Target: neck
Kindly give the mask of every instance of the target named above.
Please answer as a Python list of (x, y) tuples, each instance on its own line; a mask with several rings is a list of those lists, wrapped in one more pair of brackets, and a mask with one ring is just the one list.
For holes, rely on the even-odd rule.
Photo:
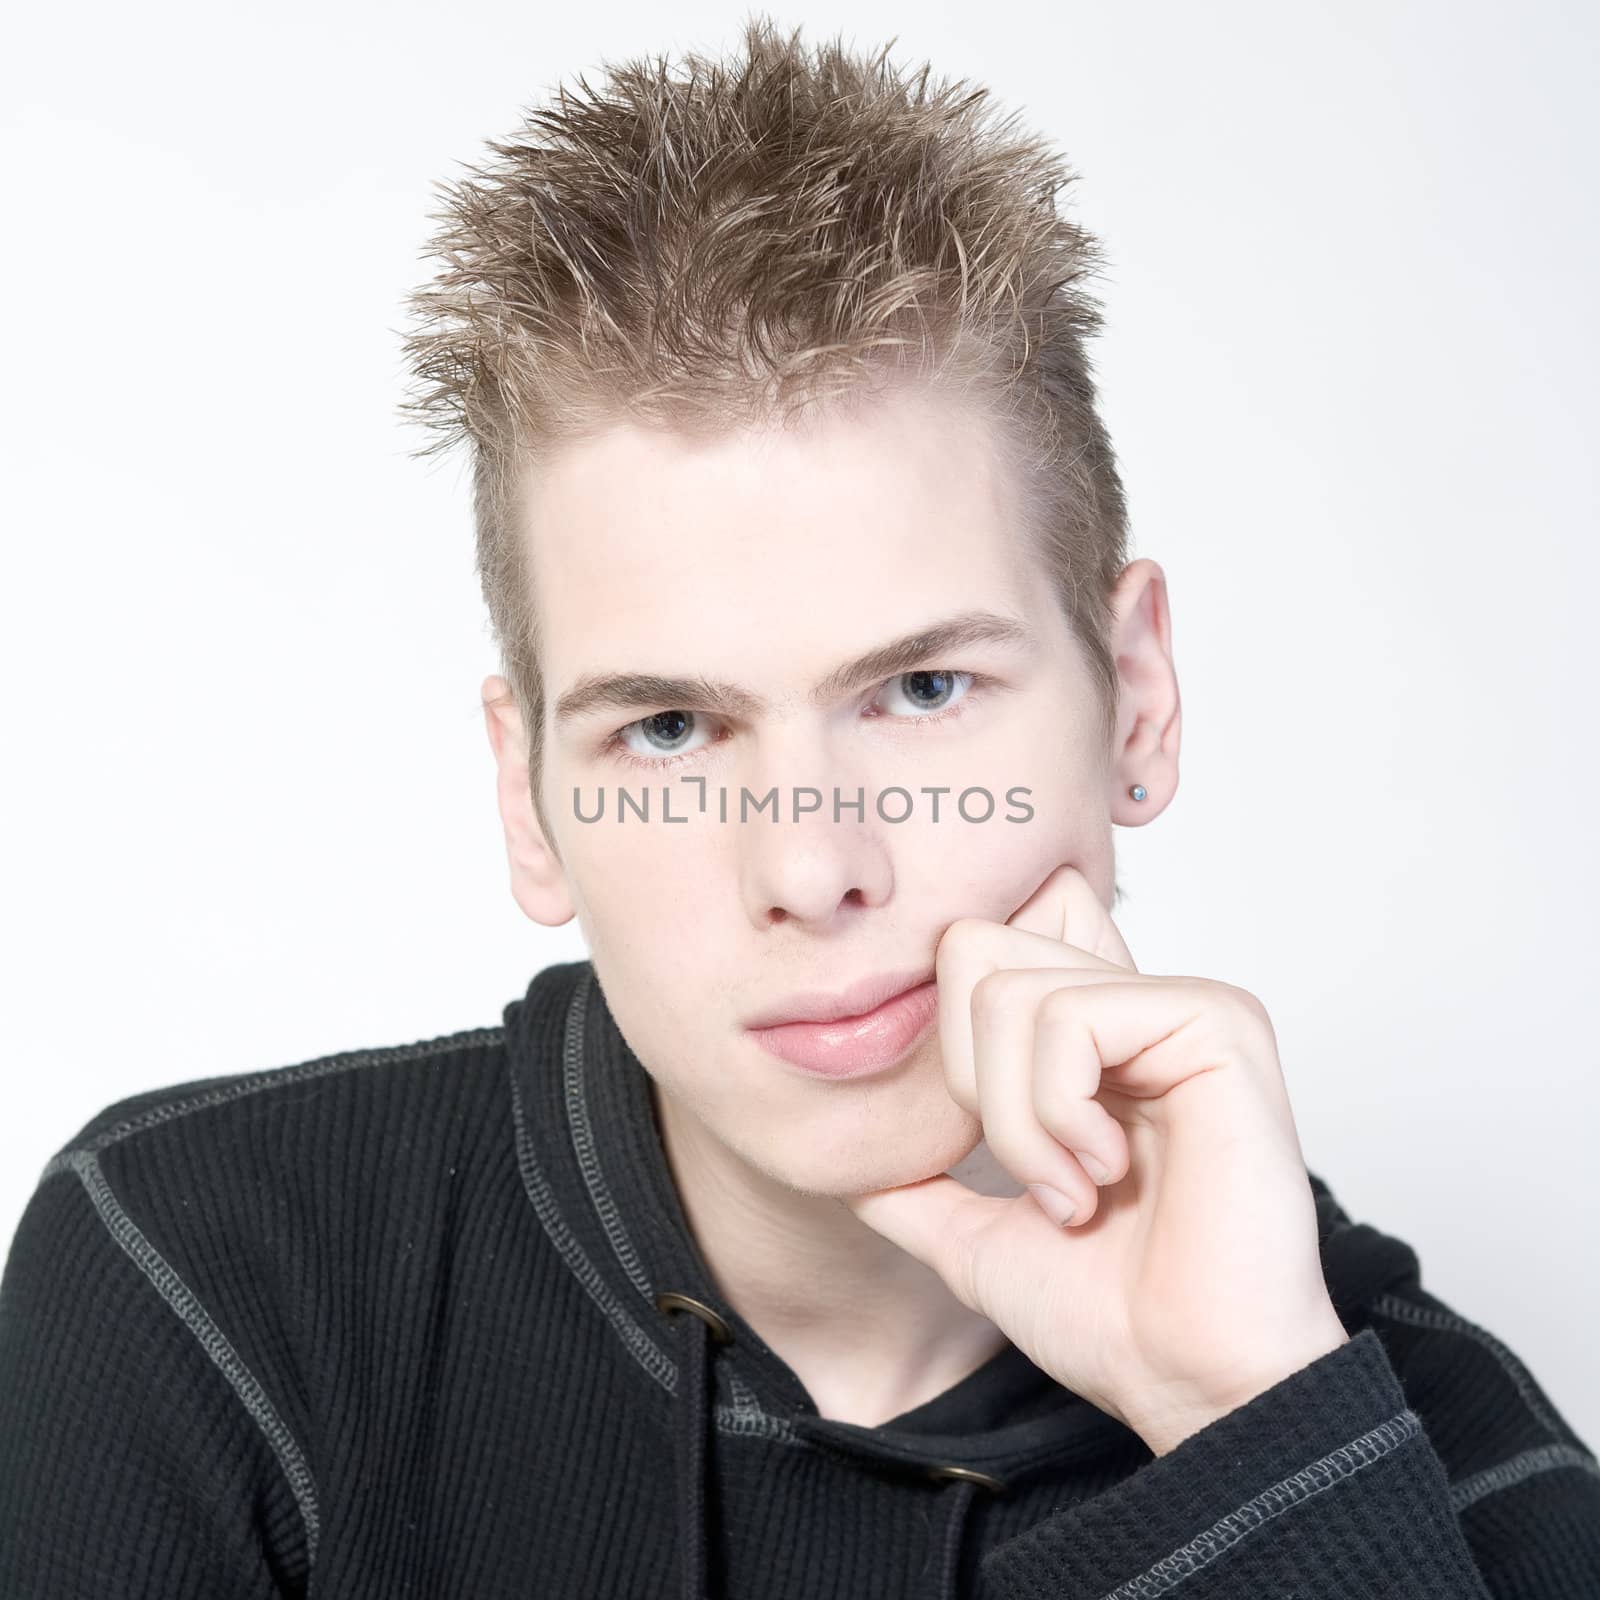
[(721, 1294), (799, 1378), (823, 1417), (874, 1427), (938, 1396), (992, 1358), (1008, 1341), (995, 1325), (957, 1300), (938, 1274), (862, 1223), (835, 1198), (797, 1193), (743, 1162), (652, 1080), (651, 1091), (667, 1161), (696, 1245)]

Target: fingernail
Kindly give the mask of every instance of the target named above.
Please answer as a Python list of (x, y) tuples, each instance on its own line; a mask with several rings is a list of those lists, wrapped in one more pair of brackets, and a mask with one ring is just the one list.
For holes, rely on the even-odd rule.
[(1085, 1151), (1073, 1150), (1074, 1155), (1098, 1186), (1104, 1184), (1109, 1180), (1109, 1170), (1097, 1157)]
[(1058, 1225), (1065, 1226), (1075, 1213), (1076, 1207), (1072, 1201), (1056, 1190), (1045, 1185), (1029, 1184), (1028, 1188), (1043, 1211)]

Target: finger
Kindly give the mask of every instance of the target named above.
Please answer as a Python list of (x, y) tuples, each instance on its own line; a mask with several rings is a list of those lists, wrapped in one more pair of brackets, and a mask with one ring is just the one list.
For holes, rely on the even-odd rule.
[(1061, 1027), (1060, 1017), (1073, 1015), (1054, 1001), (1058, 995), (1070, 1005), (1076, 997), (1072, 974), (1037, 970), (1002, 970), (983, 977), (974, 992), (972, 1012), (979, 1111), (986, 1144), (1011, 1176), (1028, 1186), (1043, 1184), (1063, 1194), (1076, 1208), (1075, 1221), (1086, 1221), (1096, 1208), (1096, 1180), (1076, 1156), (1080, 1149), (1099, 1163), (1109, 1182), (1127, 1170), (1124, 1131), (1095, 1096), (1100, 1086), (1102, 1065), (1091, 1035), (1082, 1027)]
[(1005, 925), (1059, 940), (1126, 969), (1137, 970), (1134, 960), (1099, 895), (1079, 869), (1064, 863), (1047, 876), (1034, 892), (1007, 920)]
[(1137, 1099), (1158, 1099), (1192, 1078), (1223, 1067), (1254, 1067), (1276, 1062), (1276, 1046), (1265, 1010), (1254, 996), (1234, 986), (1205, 978), (1125, 974), (1119, 978), (1083, 969), (1059, 972), (1057, 989), (1041, 1004), (1050, 1037), (1041, 1046), (1052, 1051), (1074, 1048), (1063, 1037), (1075, 1029), (1085, 1031), (1101, 1064), (1101, 1085)]
[(979, 1312), (972, 1268), (975, 1253), (971, 1244), (987, 1224), (1010, 1209), (1014, 1200), (978, 1194), (953, 1178), (941, 1175), (895, 1188), (840, 1198), (844, 1204), (872, 1229), (939, 1274), (943, 1281), (969, 1308)]
[(971, 1004), (973, 992), (981, 978), (1000, 970), (1045, 969), (1054, 971), (1087, 970), (1113, 976), (1129, 976), (1128, 969), (1047, 935), (976, 918), (961, 918), (949, 925), (942, 936), (935, 954), (940, 1048), (944, 1074), (950, 1095), (975, 1116), (978, 1112), (978, 1095), (973, 1059)]

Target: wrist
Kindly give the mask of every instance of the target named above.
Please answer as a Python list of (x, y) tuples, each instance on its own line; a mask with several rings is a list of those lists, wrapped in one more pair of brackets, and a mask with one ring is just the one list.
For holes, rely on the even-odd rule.
[(1246, 1404), (1296, 1372), (1344, 1345), (1350, 1336), (1330, 1308), (1328, 1317), (1306, 1331), (1304, 1336), (1282, 1346), (1241, 1373), (1232, 1374), (1226, 1384), (1180, 1395), (1170, 1392), (1144, 1417), (1128, 1412), (1131, 1425), (1157, 1458), (1169, 1453), (1185, 1439)]

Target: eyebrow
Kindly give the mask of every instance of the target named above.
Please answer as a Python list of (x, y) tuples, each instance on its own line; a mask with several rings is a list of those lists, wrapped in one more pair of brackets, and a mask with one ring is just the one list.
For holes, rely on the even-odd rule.
[[(983, 642), (1029, 649), (1034, 643), (1032, 632), (1019, 620), (991, 611), (971, 610), (951, 616), (878, 646), (832, 671), (810, 691), (810, 702), (817, 706), (923, 665), (931, 658)], [(558, 728), (602, 710), (632, 710), (648, 705), (700, 709), (735, 718), (757, 716), (768, 708), (765, 699), (740, 686), (699, 676), (683, 677), (621, 672), (584, 675), (559, 697), (553, 718)]]

